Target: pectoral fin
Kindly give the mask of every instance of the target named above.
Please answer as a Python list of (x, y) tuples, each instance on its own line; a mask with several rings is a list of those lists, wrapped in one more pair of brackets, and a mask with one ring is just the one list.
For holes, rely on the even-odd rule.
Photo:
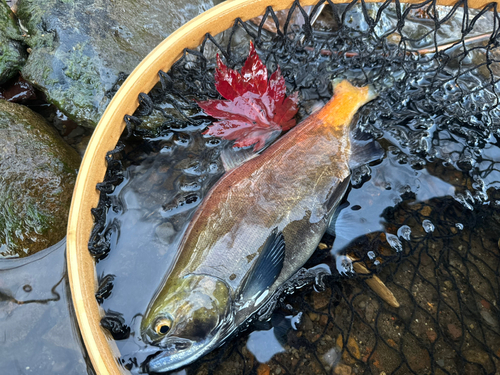
[(246, 301), (252, 299), (256, 299), (272, 285), (279, 275), (282, 269), (285, 256), (285, 241), (282, 232), (278, 232), (278, 228), (275, 228), (270, 235), (263, 246), (263, 248), (251, 272), (242, 286), (240, 293), (239, 293), (241, 300)]

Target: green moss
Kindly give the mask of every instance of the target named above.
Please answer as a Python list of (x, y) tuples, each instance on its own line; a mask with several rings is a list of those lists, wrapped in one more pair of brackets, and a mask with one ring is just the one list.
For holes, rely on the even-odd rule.
[(26, 61), (26, 54), (22, 45), (19, 41), (22, 40), (22, 37), (16, 23), (15, 17), (14, 15), (4, 0), (0, 0), (0, 83), (7, 81), (19, 71)]
[(54, 43), (55, 33), (44, 30), (43, 23), (43, 16), (55, 6), (56, 6), (56, 0), (19, 0), (18, 5), (17, 15), (23, 22), (24, 26), (28, 29), (29, 35), (24, 41), (31, 47), (37, 47), (41, 46), (52, 47)]
[(0, 0), (0, 33), (4, 35), (5, 37), (16, 40), (22, 40), (21, 33), (17, 25), (15, 16), (5, 1), (6, 0)]
[(67, 216), (80, 159), (76, 152), (63, 141), (54, 129), (49, 126), (42, 117), (23, 106), (0, 100), (0, 173), (0, 256), (25, 256), (47, 247), (59, 241), (65, 234)]
[(64, 62), (66, 67), (64, 71), (65, 75), (70, 78), (81, 83), (83, 85), (88, 86), (87, 89), (95, 89), (99, 86), (98, 75), (98, 71), (91, 58), (83, 53), (84, 44), (76, 44), (70, 52), (62, 54), (56, 52), (56, 57), (59, 57)]
[[(70, 118), (85, 126), (94, 127), (100, 116), (95, 98), (102, 90), (97, 69), (92, 59), (84, 54), (85, 43), (78, 44), (69, 51), (65, 52), (60, 49), (52, 53), (47, 47), (39, 48), (33, 52), (30, 61), (24, 67), (22, 71), (25, 78), (29, 80), (44, 92), (51, 103), (64, 110)], [(64, 66), (63, 72), (67, 80), (62, 80), (56, 69), (50, 63)]]

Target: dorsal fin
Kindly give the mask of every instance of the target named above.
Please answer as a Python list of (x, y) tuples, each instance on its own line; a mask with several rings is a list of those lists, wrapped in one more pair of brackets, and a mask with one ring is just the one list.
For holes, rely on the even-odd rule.
[(272, 285), (279, 275), (282, 269), (285, 255), (285, 242), (283, 234), (276, 227), (271, 233), (265, 243), (259, 257), (254, 265), (252, 270), (243, 284), (241, 288), (240, 297), (242, 301), (247, 301), (251, 299), (256, 299)]

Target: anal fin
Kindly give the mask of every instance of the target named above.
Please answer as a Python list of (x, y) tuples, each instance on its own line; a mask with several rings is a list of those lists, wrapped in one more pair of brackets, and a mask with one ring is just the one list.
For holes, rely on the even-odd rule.
[(355, 139), (351, 139), (351, 156), (349, 162), (349, 166), (351, 170), (356, 168), (360, 166), (383, 158), (385, 154), (384, 150), (377, 141), (372, 139), (366, 140)]

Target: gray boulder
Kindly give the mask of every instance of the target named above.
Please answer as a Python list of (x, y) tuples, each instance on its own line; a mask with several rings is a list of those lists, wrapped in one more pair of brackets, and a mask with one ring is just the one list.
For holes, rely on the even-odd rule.
[(43, 91), (50, 102), (56, 105), (67, 115), (81, 125), (94, 128), (110, 100), (120, 72), (129, 74), (148, 53), (166, 37), (186, 22), (214, 5), (214, 0), (194, 0), (188, 1), (178, 0), (141, 2), (126, 0), (109, 1), (105, 0), (19, 0), (17, 14), (29, 31), (26, 41), (33, 50), (22, 72), (23, 76)]
[(5, 0), (0, 0), (0, 84), (5, 82), (16, 74), (22, 67), (26, 61), (26, 52), (20, 40), (22, 40), (22, 36), (16, 22), (15, 16), (10, 9)]
[(80, 158), (76, 151), (66, 144), (55, 130), (39, 115), (24, 106), (0, 100), (0, 257), (27, 256), (56, 243), (65, 236), (68, 213)]

